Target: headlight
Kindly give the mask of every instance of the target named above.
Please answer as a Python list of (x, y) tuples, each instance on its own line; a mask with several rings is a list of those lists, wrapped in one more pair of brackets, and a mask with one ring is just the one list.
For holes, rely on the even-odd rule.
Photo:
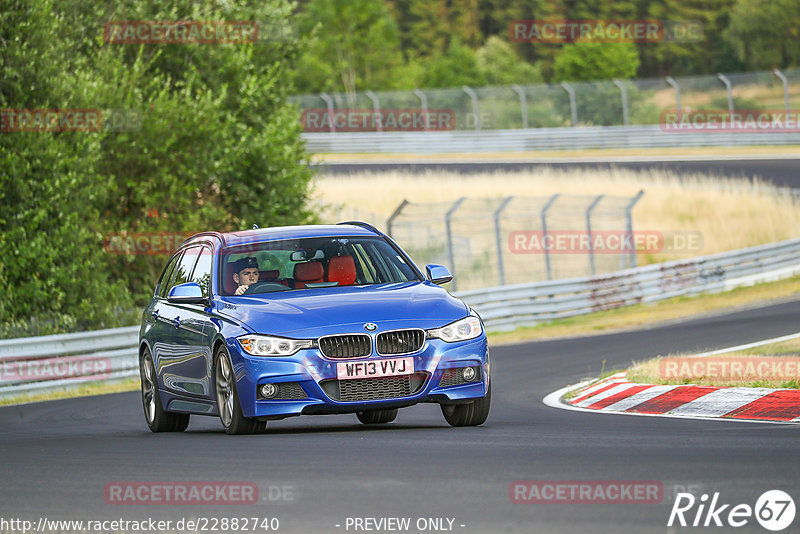
[(256, 356), (289, 356), (302, 349), (310, 348), (314, 345), (312, 340), (296, 340), (269, 336), (257, 335), (246, 335), (236, 338), (240, 345), (248, 354)]
[(433, 337), (441, 339), (447, 342), (454, 342), (472, 339), (478, 337), (482, 332), (482, 328), (480, 320), (477, 316), (469, 316), (440, 328), (428, 330), (427, 333), (428, 337)]

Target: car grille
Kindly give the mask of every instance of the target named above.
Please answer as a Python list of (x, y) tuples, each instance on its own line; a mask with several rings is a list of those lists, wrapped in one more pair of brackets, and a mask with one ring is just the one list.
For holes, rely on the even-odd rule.
[(475, 383), (481, 379), (480, 372), (479, 370), (475, 377), (472, 381), (468, 381), (463, 378), (461, 367), (454, 369), (447, 369), (443, 371), (442, 376), (439, 381), (439, 387), (442, 388), (455, 386), (470, 383)]
[(379, 400), (407, 397), (413, 395), (421, 390), (429, 374), (421, 372), (416, 374), (397, 377), (387, 377), (364, 379), (334, 380), (322, 381), (320, 385), (327, 395), (336, 401), (345, 402)]
[(400, 330), (380, 333), (377, 337), (377, 352), (381, 355), (387, 355), (406, 354), (415, 352), (421, 349), (424, 343), (425, 337), (424, 331), (419, 329), (411, 330)]
[(346, 335), (337, 335), (321, 337), (319, 340), (319, 348), (323, 355), (329, 358), (336, 359), (358, 358), (371, 355), (372, 350), (371, 339), (368, 335), (362, 334), (350, 334)]

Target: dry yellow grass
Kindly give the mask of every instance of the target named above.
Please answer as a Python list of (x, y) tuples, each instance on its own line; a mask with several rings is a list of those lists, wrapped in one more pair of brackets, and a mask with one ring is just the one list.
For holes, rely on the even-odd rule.
[[(478, 198), (496, 198), (509, 195), (542, 197), (556, 193), (580, 195), (602, 194), (631, 196), (644, 189), (645, 195), (633, 210), (634, 230), (677, 231), (698, 231), (703, 237), (702, 255), (788, 239), (800, 236), (800, 208), (788, 191), (763, 182), (748, 182), (701, 175), (681, 175), (659, 170), (637, 172), (625, 169), (608, 169), (567, 170), (544, 168), (525, 172), (503, 172), (466, 175), (446, 172), (410, 174), (405, 172), (365, 173), (350, 175), (320, 175), (315, 181), (313, 199), (324, 223), (354, 218), (366, 220), (384, 228), (387, 219), (403, 199), (415, 202), (453, 201), (462, 196)], [(639, 264), (659, 262), (686, 256), (656, 254), (639, 257)]]
[(0, 399), (0, 406), (4, 406), (20, 404), (26, 404), (61, 399), (91, 396), (133, 391), (139, 390), (141, 386), (139, 378), (132, 378), (113, 383), (89, 383), (76, 388), (72, 388), (63, 390), (30, 395), (22, 395)]
[[(675, 379), (667, 379), (663, 378), (661, 366), (662, 356), (648, 360), (635, 363), (627, 370), (627, 378), (634, 382), (653, 384), (691, 384), (715, 386), (786, 388), (800, 388), (800, 383), (795, 379), (791, 379), (787, 376), (781, 377), (777, 376), (759, 379), (736, 379), (711, 376), (700, 376), (691, 378)], [(787, 341), (774, 343), (739, 351), (728, 352), (712, 358), (724, 359), (729, 358), (752, 358), (755, 362), (760, 357), (777, 358), (795, 362), (800, 354), (800, 338)], [(669, 355), (669, 360), (679, 362), (686, 361), (689, 365), (702, 359), (693, 358), (689, 355)]]

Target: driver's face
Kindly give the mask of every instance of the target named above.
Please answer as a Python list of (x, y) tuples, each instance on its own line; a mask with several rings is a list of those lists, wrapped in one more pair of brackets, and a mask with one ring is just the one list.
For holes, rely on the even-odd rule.
[(243, 270), (238, 273), (236, 282), (240, 285), (251, 285), (257, 282), (259, 277), (259, 273), (257, 269), (253, 268), (248, 268)]

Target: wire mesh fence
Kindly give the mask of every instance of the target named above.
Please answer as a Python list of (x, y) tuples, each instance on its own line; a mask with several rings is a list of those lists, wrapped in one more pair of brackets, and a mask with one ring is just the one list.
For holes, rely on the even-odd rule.
[[(381, 120), (358, 121), (358, 128), (353, 128), (353, 113), (383, 116), (383, 123), (394, 111), (401, 110), (425, 116), (445, 110), (454, 117), (452, 121), (408, 120), (398, 129), (412, 131), (456, 130), (490, 130), (582, 126), (650, 125), (661, 123), (664, 113), (679, 110), (691, 112), (707, 110), (789, 110), (800, 103), (800, 69), (791, 69), (730, 74), (650, 79), (579, 82), (492, 87), (363, 92), (307, 95), (292, 98), (303, 114), (314, 113), (328, 114), (330, 120), (315, 126), (312, 131), (385, 131)], [(311, 130), (303, 118), (306, 131)]]
[(403, 247), (420, 266), (433, 263), (447, 265), (454, 275), (453, 291), (605, 273), (636, 266), (636, 250), (630, 238), (634, 234), (630, 212), (643, 193), (633, 197), (565, 195), (535, 197), (461, 198), (453, 202), (416, 203), (404, 201), (386, 223), (387, 233)]

